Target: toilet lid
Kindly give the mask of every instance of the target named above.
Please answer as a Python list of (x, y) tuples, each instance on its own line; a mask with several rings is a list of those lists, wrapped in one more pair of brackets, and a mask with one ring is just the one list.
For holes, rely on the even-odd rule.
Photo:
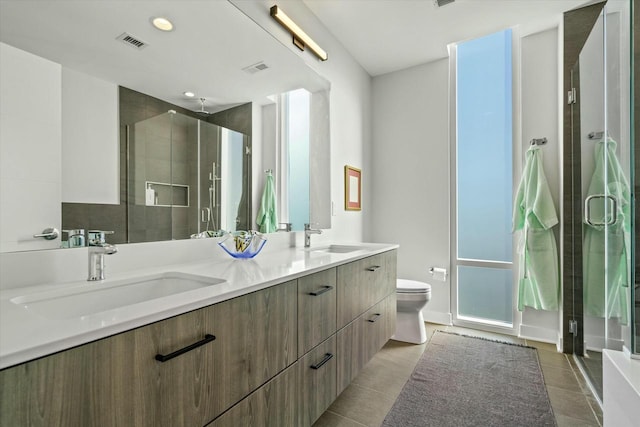
[(413, 280), (403, 279), (397, 279), (397, 292), (404, 293), (430, 293), (431, 287), (428, 283)]

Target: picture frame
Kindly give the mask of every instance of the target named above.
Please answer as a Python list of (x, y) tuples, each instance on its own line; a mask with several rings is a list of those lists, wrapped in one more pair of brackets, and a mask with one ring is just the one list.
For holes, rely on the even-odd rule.
[(350, 211), (360, 211), (362, 203), (361, 198), (361, 186), (362, 188), (361, 179), (361, 170), (352, 166), (345, 165), (344, 173), (345, 191), (345, 210)]

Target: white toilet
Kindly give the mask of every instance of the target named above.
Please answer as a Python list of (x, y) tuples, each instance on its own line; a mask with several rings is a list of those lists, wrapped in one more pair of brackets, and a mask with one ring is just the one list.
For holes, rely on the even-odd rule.
[(403, 279), (397, 279), (397, 315), (396, 332), (390, 339), (411, 343), (418, 344), (424, 343), (427, 339), (423, 315), (421, 311), (430, 299), (431, 293), (431, 286), (426, 283), (418, 281)]

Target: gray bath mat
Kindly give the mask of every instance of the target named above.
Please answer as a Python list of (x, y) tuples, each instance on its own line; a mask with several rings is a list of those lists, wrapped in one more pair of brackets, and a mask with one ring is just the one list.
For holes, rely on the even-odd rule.
[(425, 351), (383, 423), (383, 427), (432, 426), (484, 426), (510, 426), (525, 427), (556, 426), (555, 418), (549, 401), (535, 348), (437, 331), (426, 347)]

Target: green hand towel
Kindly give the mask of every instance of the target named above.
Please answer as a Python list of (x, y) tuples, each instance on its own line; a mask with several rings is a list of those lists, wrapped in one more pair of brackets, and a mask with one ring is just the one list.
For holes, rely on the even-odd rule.
[(557, 310), (560, 290), (559, 283), (559, 266), (556, 242), (552, 227), (558, 223), (557, 215), (549, 187), (544, 172), (542, 157), (542, 152), (539, 146), (533, 146), (526, 152), (526, 161), (523, 173), (516, 195), (513, 214), (513, 232), (522, 231), (518, 249), (519, 257), (519, 271), (518, 310), (523, 311), (525, 306), (540, 310)]
[(257, 215), (256, 223), (259, 227), (259, 231), (263, 233), (268, 233), (275, 232), (277, 229), (278, 221), (276, 215), (276, 199), (274, 178), (270, 172), (266, 177), (266, 181), (261, 201), (261, 205)]

